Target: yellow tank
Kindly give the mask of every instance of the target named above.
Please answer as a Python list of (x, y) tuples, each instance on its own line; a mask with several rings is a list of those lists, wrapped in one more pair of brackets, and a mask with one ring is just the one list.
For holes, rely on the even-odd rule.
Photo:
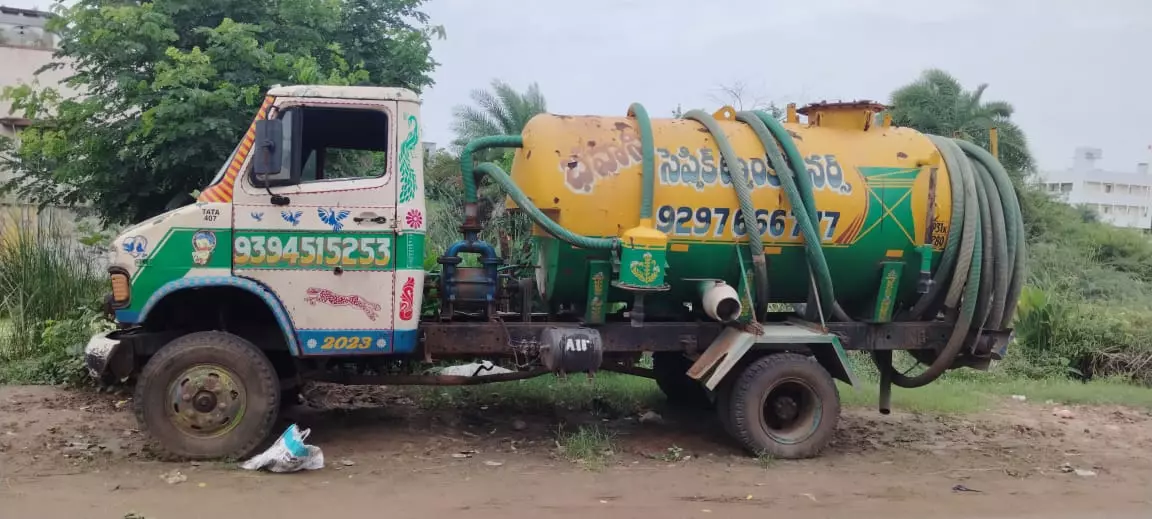
[[(847, 309), (861, 309), (876, 299), (883, 263), (904, 262), (896, 300), (909, 301), (914, 295), (921, 260), (915, 249), (929, 240), (937, 256), (945, 245), (952, 209), (949, 176), (934, 145), (923, 133), (875, 121), (880, 105), (865, 102), (813, 105), (789, 113), (785, 125), (804, 159), (814, 190), (820, 233), (839, 302)], [(636, 120), (628, 117), (571, 116), (544, 114), (534, 117), (523, 130), (523, 147), (516, 153), (511, 172), (512, 178), (536, 205), (563, 226), (579, 234), (598, 237), (618, 236), (639, 224), (641, 193), (641, 149)], [(713, 137), (699, 122), (679, 119), (652, 119), (656, 164), (654, 211), (655, 226), (669, 237), (666, 277), (672, 292), (663, 298), (674, 304), (694, 299), (690, 281), (700, 278), (719, 278), (735, 284), (742, 280), (737, 248), (748, 262), (746, 230), (741, 219), (736, 194)], [(771, 300), (777, 302), (804, 302), (808, 290), (801, 235), (775, 171), (769, 166), (763, 146), (751, 128), (735, 120), (730, 108), (714, 115), (752, 178), (753, 203), (768, 262)], [(541, 251), (538, 289), (551, 303), (580, 305), (587, 300), (587, 280), (602, 252), (575, 249), (536, 229)], [(930, 182), (934, 185), (933, 222), (928, 222)], [(607, 300), (630, 300), (623, 291), (612, 294)]]

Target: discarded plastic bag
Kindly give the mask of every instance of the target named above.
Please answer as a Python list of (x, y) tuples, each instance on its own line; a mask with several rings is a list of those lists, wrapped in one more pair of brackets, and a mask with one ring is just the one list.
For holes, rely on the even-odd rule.
[(310, 435), (310, 429), (301, 430), (293, 423), (282, 434), (271, 447), (265, 451), (241, 464), (241, 468), (248, 470), (256, 470), (265, 469), (276, 473), (293, 472), (301, 470), (314, 470), (323, 468), (324, 464), (323, 453), (319, 447), (305, 444), (304, 440)]
[(440, 375), (463, 376), (473, 377), (474, 376), (484, 376), (498, 374), (511, 373), (511, 370), (495, 365), (489, 361), (482, 361), (484, 362), (449, 366), (442, 368), (439, 372)]

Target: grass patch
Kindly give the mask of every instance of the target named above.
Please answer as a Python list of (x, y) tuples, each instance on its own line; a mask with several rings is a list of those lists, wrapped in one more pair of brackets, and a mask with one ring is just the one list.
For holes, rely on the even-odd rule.
[(756, 459), (757, 463), (762, 469), (766, 470), (772, 467), (775, 463), (776, 459), (769, 452), (763, 452), (758, 455)]
[[(986, 410), (1012, 395), (1023, 395), (1032, 403), (1041, 403), (1051, 400), (1062, 404), (1118, 405), (1152, 409), (1152, 389), (1112, 379), (1100, 379), (1084, 382), (1066, 378), (1028, 379), (1011, 377), (995, 372), (977, 372), (965, 370), (946, 373), (943, 377), (924, 387), (912, 389), (893, 387), (892, 404), (893, 409), (909, 412), (948, 415), (966, 414)], [(840, 383), (840, 395), (844, 407), (873, 408), (877, 405), (879, 389), (876, 381), (865, 377), (858, 391)]]
[(582, 465), (588, 468), (602, 468), (615, 453), (612, 433), (597, 426), (580, 426), (574, 433), (566, 433), (562, 429), (558, 431), (557, 444), (560, 453), (565, 459)]
[[(436, 409), (489, 406), (520, 412), (551, 413), (558, 407), (571, 411), (584, 411), (600, 416), (629, 416), (666, 405), (665, 398), (653, 380), (608, 372), (598, 374), (591, 380), (581, 375), (563, 378), (547, 375), (533, 379), (480, 386), (454, 387), (411, 387), (403, 389), (421, 408)], [(1025, 395), (1030, 403), (1041, 403), (1051, 400), (1062, 404), (1118, 405), (1152, 409), (1152, 389), (1113, 379), (1098, 379), (1086, 382), (1060, 377), (1029, 379), (995, 368), (987, 373), (966, 369), (948, 372), (930, 385), (915, 389), (893, 388), (892, 407), (897, 411), (941, 415), (960, 415), (978, 412), (995, 407), (1000, 401), (1013, 395)], [(838, 382), (842, 407), (875, 409), (878, 401), (879, 388), (875, 369), (854, 358), (860, 382), (859, 390)]]
[(436, 409), (466, 407), (486, 405), (527, 412), (554, 410), (558, 406), (571, 411), (584, 411), (607, 415), (625, 415), (636, 414), (659, 404), (665, 400), (654, 381), (640, 377), (604, 372), (590, 379), (582, 375), (561, 378), (554, 375), (546, 375), (531, 379), (478, 386), (452, 387), (411, 387), (404, 391), (422, 407)]

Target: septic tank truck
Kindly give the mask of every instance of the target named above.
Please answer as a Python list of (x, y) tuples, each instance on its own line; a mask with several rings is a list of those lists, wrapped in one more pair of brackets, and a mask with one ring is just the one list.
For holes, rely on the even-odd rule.
[[(859, 384), (844, 350), (867, 350), (879, 368), (880, 412), (887, 412), (891, 385), (921, 387), (952, 367), (984, 368), (1004, 353), (1022, 278), (1025, 252), (1019, 204), (1008, 175), (992, 155), (967, 142), (894, 127), (876, 102), (820, 103), (789, 109), (782, 121), (759, 111), (688, 112), (678, 119), (652, 119), (639, 103), (617, 116), (536, 115), (519, 135), (481, 137), (462, 149), (463, 222), (460, 239), (444, 251), (427, 251), (428, 220), (418, 97), (408, 89), (375, 87), (289, 86), (271, 88), (245, 135), (195, 202), (131, 227), (114, 241), (106, 306), (118, 329), (92, 337), (85, 351), (88, 369), (105, 382), (135, 381), (134, 403), (141, 428), (160, 451), (178, 458), (244, 457), (268, 439), (282, 405), (304, 381), (390, 385), (460, 385), (511, 381), (548, 374), (616, 372), (653, 378), (671, 403), (714, 408), (720, 425), (749, 451), (784, 458), (814, 457), (830, 440), (840, 414), (837, 381)], [(531, 218), (537, 259), (530, 265), (507, 264), (508, 249), (483, 241), (476, 186), (486, 178), (504, 190), (507, 206)], [(462, 375), (426, 374), (428, 365), (490, 359), (511, 369)], [(509, 172), (478, 158), (495, 149), (515, 151)], [(893, 368), (893, 352), (906, 350), (921, 366), (916, 374)]]

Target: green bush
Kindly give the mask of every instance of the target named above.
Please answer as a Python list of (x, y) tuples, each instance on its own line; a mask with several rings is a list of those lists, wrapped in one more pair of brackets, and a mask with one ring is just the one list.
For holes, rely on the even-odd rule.
[(99, 322), (98, 301), (105, 284), (98, 262), (98, 253), (71, 236), (58, 221), (46, 216), (25, 214), (0, 219), (4, 232), (0, 239), (0, 382), (41, 383), (67, 383), (79, 381), (83, 374), (81, 349)]
[(83, 362), (83, 348), (90, 337), (108, 325), (106, 321), (95, 311), (86, 308), (77, 317), (45, 322), (39, 335), (38, 347), (33, 355), (10, 361), (0, 363), (0, 383), (85, 385), (91, 381)]
[(1001, 368), (1013, 373), (1030, 377), (1065, 376), (1069, 375), (1086, 378), (1119, 377), (1152, 385), (1152, 243), (1147, 235), (1136, 230), (1118, 228), (1097, 221), (1093, 212), (1056, 202), (1037, 189), (1027, 188), (1020, 194), (1028, 232), (1029, 279), (1020, 299), (1015, 324), (1017, 338)]

